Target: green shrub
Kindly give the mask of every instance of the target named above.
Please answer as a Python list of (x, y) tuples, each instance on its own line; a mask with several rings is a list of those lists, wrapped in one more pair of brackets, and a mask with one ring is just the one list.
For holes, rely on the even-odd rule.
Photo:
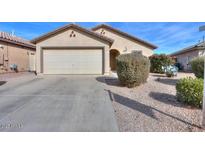
[(151, 72), (154, 73), (164, 73), (164, 70), (161, 68), (164, 67), (174, 64), (174, 60), (169, 56), (164, 54), (160, 54), (160, 55), (155, 54), (149, 57), (151, 66), (150, 69)]
[(202, 107), (203, 93), (203, 79), (199, 79), (199, 78), (194, 79), (190, 77), (188, 78), (184, 78), (179, 80), (176, 85), (177, 95), (177, 100), (178, 100), (187, 104), (192, 105), (198, 107)]
[(196, 57), (198, 58), (194, 58), (190, 63), (191, 63), (192, 70), (194, 73), (196, 77), (200, 78), (204, 78), (204, 59), (205, 57)]
[(145, 83), (149, 75), (150, 63), (148, 58), (139, 53), (132, 53), (128, 54), (125, 54), (121, 55), (116, 58), (117, 62), (117, 73), (120, 83), (130, 88), (133, 87), (140, 85), (141, 83)]

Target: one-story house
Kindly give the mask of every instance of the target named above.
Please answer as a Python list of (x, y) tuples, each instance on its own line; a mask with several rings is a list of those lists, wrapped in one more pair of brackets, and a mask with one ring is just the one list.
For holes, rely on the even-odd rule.
[(21, 38), (5, 32), (0, 32), (0, 73), (14, 72), (14, 67), (15, 65), (17, 69), (16, 71), (34, 71), (35, 69), (35, 50), (36, 52), (35, 45), (31, 43), (29, 42), (31, 41), (25, 40)]
[(169, 55), (176, 58), (177, 63), (178, 63), (182, 66), (183, 70), (187, 71), (191, 71), (191, 67), (190, 62), (193, 58), (201, 56), (204, 56), (205, 54), (205, 43), (203, 42), (199, 42), (201, 43), (198, 43), (194, 45), (183, 49), (178, 51), (171, 54)]
[(111, 70), (115, 70), (116, 66), (116, 56), (126, 53), (130, 53), (135, 51), (141, 52), (144, 56), (149, 56), (153, 54), (153, 50), (157, 48), (156, 46), (143, 40), (125, 33), (110, 26), (106, 25), (100, 25), (91, 29), (87, 29), (79, 26), (75, 24), (69, 24), (55, 30), (30, 41), (36, 45), (36, 70), (37, 74), (109, 74)]

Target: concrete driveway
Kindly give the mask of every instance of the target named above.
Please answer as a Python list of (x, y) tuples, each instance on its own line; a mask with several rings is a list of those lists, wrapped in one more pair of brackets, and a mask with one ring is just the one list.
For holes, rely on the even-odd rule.
[(118, 131), (118, 128), (109, 94), (106, 90), (106, 85), (96, 80), (96, 76), (48, 76), (36, 77), (33, 75), (26, 75), (8, 81), (0, 86), (0, 131), (47, 131), (111, 131)]

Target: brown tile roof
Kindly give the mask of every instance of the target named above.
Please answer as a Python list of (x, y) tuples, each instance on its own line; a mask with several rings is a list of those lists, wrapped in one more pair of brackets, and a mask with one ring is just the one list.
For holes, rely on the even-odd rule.
[(122, 35), (133, 40), (141, 43), (145, 45), (154, 49), (155, 49), (158, 47), (148, 42), (136, 37), (129, 34), (121, 31), (117, 29), (105, 24), (100, 24), (102, 25), (99, 25), (91, 29), (94, 31), (101, 28), (104, 28), (114, 32)]
[(0, 41), (1, 41), (17, 45), (30, 48), (34, 49), (36, 48), (34, 44), (30, 43), (29, 41), (16, 36), (14, 36), (8, 33), (4, 32), (0, 32)]
[(33, 43), (36, 43), (45, 39), (49, 37), (65, 30), (69, 28), (73, 28), (84, 32), (100, 39), (110, 43), (111, 44), (112, 44), (114, 40), (112, 40), (112, 39), (101, 35), (85, 28), (83, 28), (75, 24), (68, 24), (55, 30), (45, 34), (30, 41)]

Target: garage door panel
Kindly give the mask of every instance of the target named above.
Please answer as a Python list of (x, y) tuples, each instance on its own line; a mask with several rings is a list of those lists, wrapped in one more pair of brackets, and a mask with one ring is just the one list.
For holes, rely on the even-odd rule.
[(66, 50), (44, 50), (43, 52), (44, 74), (102, 74), (102, 69), (103, 63), (102, 59), (103, 54), (102, 49), (89, 49), (83, 50), (77, 49), (73, 50), (70, 49)]

